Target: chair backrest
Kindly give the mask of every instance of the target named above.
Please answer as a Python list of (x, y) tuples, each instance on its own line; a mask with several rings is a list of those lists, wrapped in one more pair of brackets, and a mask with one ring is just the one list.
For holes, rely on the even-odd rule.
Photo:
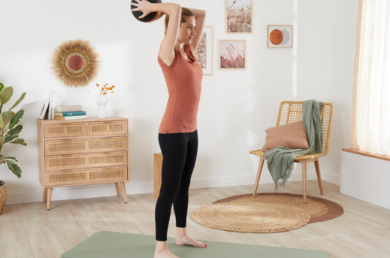
[[(297, 122), (302, 121), (303, 117), (303, 101), (282, 101), (280, 104), (279, 112), (277, 121), (276, 126), (279, 126)], [(321, 119), (323, 130), (323, 138), (322, 153), (327, 154), (329, 149), (329, 141), (330, 137), (332, 120), (333, 110), (333, 103), (323, 103), (323, 106), (321, 114)]]

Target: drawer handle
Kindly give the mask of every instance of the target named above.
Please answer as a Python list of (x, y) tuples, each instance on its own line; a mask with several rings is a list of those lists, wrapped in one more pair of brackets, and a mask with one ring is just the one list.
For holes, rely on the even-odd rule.
[(62, 154), (63, 157), (71, 157), (73, 155), (67, 154)]
[(73, 170), (69, 169), (65, 169), (65, 170), (62, 171), (64, 172), (71, 172)]
[(73, 141), (70, 139), (63, 139), (60, 141)]
[(114, 123), (111, 121), (104, 121), (104, 123)]

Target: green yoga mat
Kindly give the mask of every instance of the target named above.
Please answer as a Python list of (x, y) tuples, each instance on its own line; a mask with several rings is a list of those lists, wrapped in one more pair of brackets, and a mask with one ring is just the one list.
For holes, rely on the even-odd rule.
[[(152, 258), (155, 251), (155, 235), (145, 235), (125, 233), (118, 232), (100, 231), (91, 236), (71, 249), (62, 254), (60, 258)], [(190, 246), (179, 246), (175, 244), (175, 238), (168, 237), (168, 246), (170, 251), (181, 258), (216, 258), (220, 257), (227, 258), (238, 258), (242, 257), (249, 258), (329, 258), (329, 253), (322, 251), (318, 251), (299, 249), (276, 247), (272, 247), (256, 245), (250, 245), (199, 240), (208, 244), (207, 248), (197, 248)]]

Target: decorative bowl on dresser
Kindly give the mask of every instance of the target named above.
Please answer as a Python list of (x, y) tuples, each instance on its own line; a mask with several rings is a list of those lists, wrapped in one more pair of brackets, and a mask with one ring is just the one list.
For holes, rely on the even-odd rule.
[(114, 117), (100, 118), (92, 117), (86, 119), (63, 121), (65, 120), (44, 120), (38, 119), (39, 176), (40, 182), (43, 187), (43, 202), (47, 202), (47, 208), (49, 211), (51, 198), (52, 188), (82, 185), (115, 183), (117, 197), (119, 194), (119, 183), (121, 184), (121, 188), (125, 203), (127, 202), (125, 183), (129, 181), (129, 161), (128, 138), (128, 118), (120, 117)]

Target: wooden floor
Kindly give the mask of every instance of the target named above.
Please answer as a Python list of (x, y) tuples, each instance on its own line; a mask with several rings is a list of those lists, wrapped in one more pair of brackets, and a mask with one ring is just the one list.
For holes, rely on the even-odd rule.
[[(101, 231), (130, 232), (128, 233), (155, 235), (154, 212), (156, 199), (151, 194), (128, 195), (128, 203), (124, 204), (123, 197), (107, 197), (59, 201), (52, 201), (51, 210), (46, 210), (46, 203), (33, 203), (6, 205), (2, 215), (0, 215), (0, 258), (59, 258), (61, 254), (95, 233)], [(339, 186), (323, 181), (324, 193), (322, 197), (338, 203), (344, 208), (344, 214), (340, 217), (328, 221), (308, 224), (296, 230), (281, 233), (263, 234), (230, 232), (212, 229), (199, 225), (190, 218), (191, 212), (202, 206), (208, 205), (219, 199), (234, 195), (252, 193), (253, 186), (241, 186), (190, 190), (190, 196), (187, 227), (187, 231), (190, 236), (198, 240), (205, 240), (236, 243), (297, 248), (327, 251), (331, 257), (349, 258), (364, 257), (380, 258), (390, 257), (390, 210), (341, 194), (340, 195)], [(284, 192), (301, 194), (302, 182), (287, 182), (285, 189), (281, 188), (276, 192)], [(317, 181), (308, 181), (308, 195), (320, 197)], [(168, 237), (175, 237), (175, 218), (172, 209)], [(273, 184), (259, 185), (259, 192), (275, 192)], [(113, 193), (115, 188), (113, 184)]]

